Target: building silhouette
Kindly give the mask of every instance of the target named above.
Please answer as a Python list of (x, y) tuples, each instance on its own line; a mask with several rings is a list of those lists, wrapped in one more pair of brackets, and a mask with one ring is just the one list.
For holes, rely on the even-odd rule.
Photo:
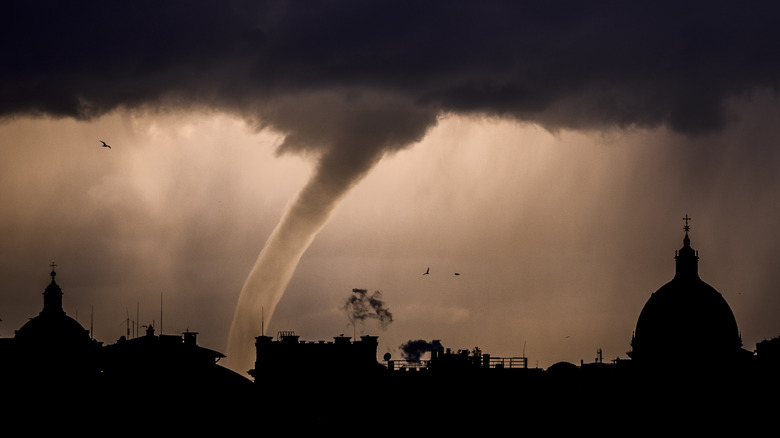
[(63, 292), (55, 280), (56, 272), (51, 270), (51, 283), (43, 291), (43, 307), (40, 313), (31, 319), (15, 332), (15, 337), (7, 341), (3, 348), (5, 357), (2, 365), (6, 376), (11, 376), (15, 385), (23, 385), (30, 387), (72, 386), (97, 378), (100, 372), (100, 356), (102, 344), (92, 339), (88, 331), (81, 326), (77, 321), (66, 314), (62, 305)]
[(693, 367), (697, 369), (730, 366), (751, 359), (752, 353), (742, 348), (742, 342), (736, 319), (729, 305), (719, 292), (700, 278), (698, 270), (699, 254), (692, 248), (689, 233), (690, 228), (686, 223), (682, 249), (677, 250), (675, 256), (676, 270), (673, 279), (653, 293), (641, 311), (631, 343), (630, 357), (640, 366), (653, 367), (657, 369), (676, 369), (682, 367)]
[[(247, 419), (247, 412), (253, 404), (249, 395), (255, 395), (250, 380), (218, 364), (223, 354), (197, 345), (197, 333), (188, 331), (180, 335), (155, 334), (153, 326), (148, 327), (145, 335), (129, 339), (123, 336), (114, 344), (106, 345), (92, 338), (89, 331), (63, 311), (63, 291), (55, 280), (56, 272), (51, 270), (51, 282), (43, 291), (43, 310), (16, 331), (14, 337), (0, 339), (0, 405), (7, 425), (26, 425), (38, 432), (60, 432), (64, 424), (77, 424), (89, 427), (88, 435), (102, 435), (103, 427), (113, 427), (118, 416), (133, 412), (138, 413), (135, 421), (158, 427), (158, 432), (168, 431), (178, 433), (211, 430), (218, 424), (223, 433), (242, 423), (223, 424), (222, 416), (228, 413)], [(192, 416), (194, 411), (209, 414)]]
[(354, 376), (359, 374), (370, 377), (385, 370), (384, 366), (380, 365), (377, 360), (378, 336), (361, 336), (360, 340), (351, 341), (351, 337), (341, 335), (334, 337), (332, 341), (305, 342), (292, 332), (280, 332), (275, 341), (272, 337), (262, 335), (256, 338), (255, 346), (256, 352), (255, 367), (248, 373), (256, 379), (264, 379), (268, 376), (295, 376), (299, 379), (306, 379), (312, 383), (324, 379), (336, 379), (340, 376)]
[(208, 400), (207, 396), (228, 393), (238, 393), (249, 390), (250, 380), (216, 363), (225, 357), (222, 353), (197, 345), (197, 332), (187, 331), (180, 335), (155, 334), (154, 326), (148, 326), (145, 335), (130, 339), (123, 336), (116, 343), (105, 346), (102, 351), (101, 368), (101, 385), (115, 390), (142, 391), (147, 397), (162, 396), (174, 394), (190, 402), (197, 400)]
[[(629, 358), (603, 362), (600, 349), (595, 363), (557, 363), (546, 369), (528, 368), (526, 358), (515, 358), (520, 366), (504, 366), (507, 358), (492, 358), (478, 349), (453, 352), (440, 345), (431, 350), (430, 360), (403, 361), (386, 355), (381, 363), (375, 360), (375, 347), (361, 350), (366, 339), (375, 346), (373, 336), (354, 342), (340, 335), (331, 342), (302, 342), (291, 332), (281, 333), (276, 341), (266, 335), (256, 338), (256, 362), (252, 374), (259, 395), (297, 408), (281, 414), (282, 421), (294, 422), (301, 417), (313, 419), (315, 425), (351, 411), (350, 423), (370, 428), (379, 414), (406, 420), (409, 430), (449, 433), (488, 430), (492, 427), (526, 424), (552, 434), (577, 432), (594, 424), (608, 424), (617, 431), (667, 434), (671, 430), (704, 433), (738, 429), (745, 434), (751, 429), (743, 423), (747, 417), (762, 428), (774, 423), (771, 416), (778, 403), (765, 397), (780, 389), (780, 337), (759, 343), (755, 353), (744, 349), (734, 314), (722, 295), (698, 276), (698, 253), (692, 248), (687, 221), (682, 246), (675, 254), (675, 276), (651, 295), (641, 311), (630, 344)], [(417, 399), (442, 415), (409, 416)]]
[[(399, 433), (466, 433), (515, 426), (551, 434), (577, 432), (585, 424), (601, 421), (621, 430), (666, 433), (672, 428), (703, 433), (743, 425), (746, 417), (754, 424), (770, 425), (778, 404), (773, 398), (780, 386), (780, 337), (759, 342), (754, 353), (744, 348), (736, 319), (724, 297), (698, 276), (698, 253), (692, 247), (687, 220), (682, 247), (675, 254), (675, 276), (651, 295), (640, 312), (630, 344), (629, 358), (603, 363), (600, 349), (595, 363), (557, 363), (545, 369), (529, 368), (526, 357), (494, 357), (478, 349), (452, 351), (437, 341), (425, 344), (431, 359), (377, 357), (378, 336), (363, 336), (356, 340), (340, 334), (329, 341), (303, 341), (293, 332), (280, 332), (275, 339), (263, 334), (255, 339), (256, 360), (249, 379), (217, 364), (223, 354), (197, 345), (197, 332), (186, 331), (180, 335), (157, 334), (151, 325), (142, 337), (121, 337), (115, 344), (103, 345), (62, 309), (63, 292), (51, 271), (51, 281), (43, 293), (43, 309), (7, 339), (0, 339), (0, 383), (5, 401), (13, 400), (14, 406), (5, 412), (12, 421), (29, 421), (41, 430), (58, 430), (64, 422), (90, 424), (96, 431), (113, 426), (118, 414), (133, 406), (133, 420), (177, 435), (217, 430), (223, 433), (265, 430), (266, 425), (282, 425), (297, 434), (350, 430), (390, 432), (380, 427), (384, 420), (400, 423)], [(107, 400), (123, 400), (121, 410)], [(38, 421), (42, 411), (48, 420)]]

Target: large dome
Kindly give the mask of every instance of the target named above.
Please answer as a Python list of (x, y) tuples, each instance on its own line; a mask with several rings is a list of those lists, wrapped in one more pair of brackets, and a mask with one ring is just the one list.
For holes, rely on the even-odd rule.
[(631, 358), (637, 361), (658, 363), (666, 361), (680, 363), (730, 359), (740, 352), (742, 344), (735, 317), (727, 302), (719, 292), (698, 277), (698, 253), (691, 249), (687, 226), (682, 248), (676, 253), (676, 276), (652, 294), (640, 314), (632, 342)]

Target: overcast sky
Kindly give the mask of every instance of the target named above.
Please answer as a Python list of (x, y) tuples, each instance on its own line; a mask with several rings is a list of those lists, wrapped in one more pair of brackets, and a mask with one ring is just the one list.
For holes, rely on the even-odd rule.
[[(258, 331), (294, 330), (305, 340), (327, 339), (342, 333), (379, 335), (380, 351), (399, 357), (399, 346), (410, 339), (438, 340), (453, 350), (478, 347), (495, 356), (527, 355), (532, 366), (593, 360), (600, 347), (606, 359), (626, 356), (637, 317), (648, 297), (674, 275), (674, 251), (682, 247), (682, 216), (690, 215), (692, 247), (700, 251), (700, 275), (726, 298), (736, 316), (745, 348), (780, 334), (777, 285), (778, 155), (778, 12), (771, 2), (730, 6), (602, 3), (597, 7), (576, 2), (273, 2), (149, 2), (125, 3), (18, 2), (5, 5), (0, 34), (5, 67), (0, 73), (0, 200), (4, 214), (0, 215), (0, 336), (8, 337), (39, 310), (54, 261), (66, 311), (107, 344), (126, 334), (127, 318), (173, 333), (198, 330), (200, 344), (226, 353), (234, 315), (267, 246), (281, 221), (302, 238), (293, 244), (281, 238), (279, 247), (299, 250), (269, 258), (288, 261), (289, 278), (274, 279), (283, 292), (265, 302), (260, 327), (258, 307), (247, 313)], [(370, 319), (354, 327), (343, 308), (355, 288), (379, 291), (394, 320), (385, 327)], [(297, 209), (299, 193), (315, 193), (314, 202)]]

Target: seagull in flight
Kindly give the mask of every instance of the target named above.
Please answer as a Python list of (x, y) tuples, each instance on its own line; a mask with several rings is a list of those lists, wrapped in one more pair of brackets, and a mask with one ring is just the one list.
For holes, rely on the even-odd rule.
[(429, 275), (429, 268), (427, 268), (425, 273), (421, 274), (424, 275)]
[(102, 142), (102, 147), (106, 147), (110, 149), (111, 149), (111, 146), (105, 143), (104, 141), (100, 140), (101, 144)]

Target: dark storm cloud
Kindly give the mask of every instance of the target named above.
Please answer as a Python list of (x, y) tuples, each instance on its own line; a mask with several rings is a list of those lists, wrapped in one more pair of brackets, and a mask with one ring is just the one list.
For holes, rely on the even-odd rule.
[(667, 124), (679, 131), (694, 133), (719, 128), (724, 124), (723, 99), (761, 87), (775, 88), (780, 67), (776, 55), (780, 31), (775, 24), (780, 7), (770, 1), (723, 5), (707, 3), (545, 2), (370, 2), (348, 1), (306, 2), (19, 2), (4, 5), (1, 34), (5, 67), (0, 75), (0, 114), (45, 113), (57, 116), (92, 117), (117, 108), (136, 108), (165, 102), (176, 105), (205, 105), (239, 113), (262, 124), (274, 125), (273, 99), (326, 90), (337, 90), (347, 102), (366, 92), (404, 97), (418, 111), (498, 114), (541, 123), (550, 127), (649, 126)]

